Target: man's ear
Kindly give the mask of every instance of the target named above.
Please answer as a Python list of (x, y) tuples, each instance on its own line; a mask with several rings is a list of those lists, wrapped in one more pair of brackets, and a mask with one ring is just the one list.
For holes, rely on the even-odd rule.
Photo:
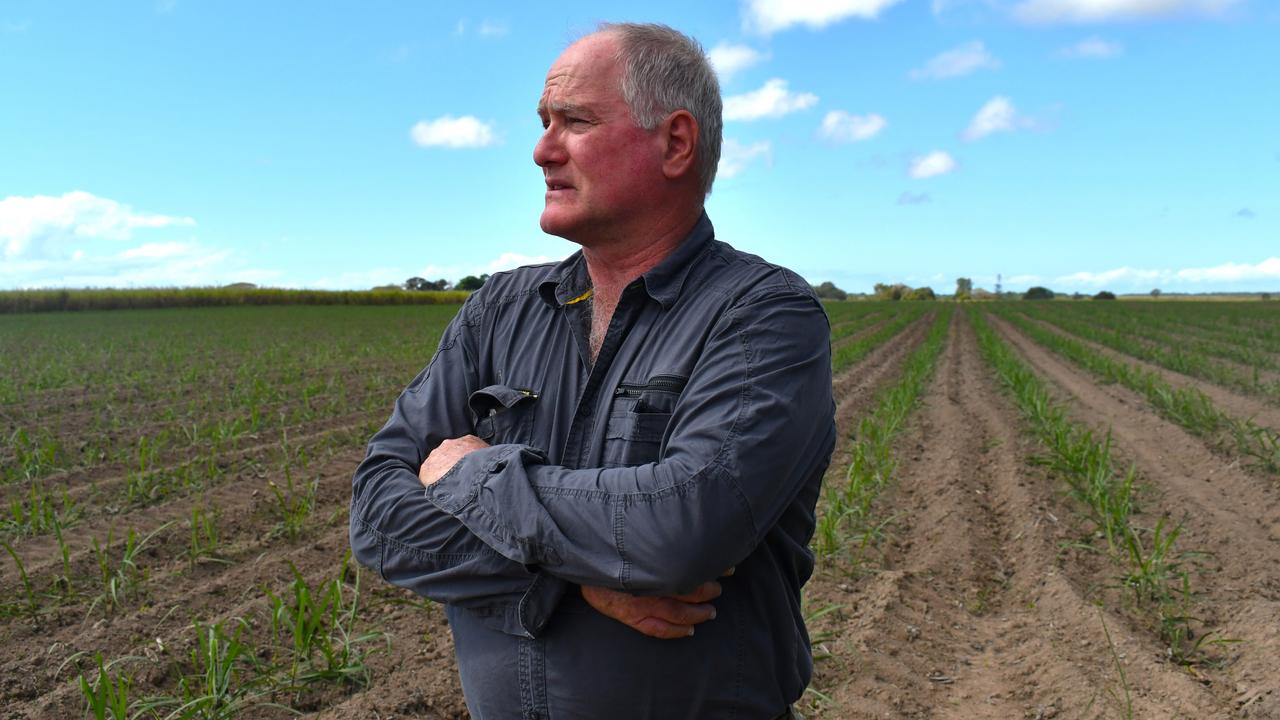
[(698, 125), (696, 120), (688, 110), (677, 110), (666, 117), (659, 127), (662, 141), (662, 164), (664, 176), (670, 179), (677, 179), (695, 171), (697, 163)]

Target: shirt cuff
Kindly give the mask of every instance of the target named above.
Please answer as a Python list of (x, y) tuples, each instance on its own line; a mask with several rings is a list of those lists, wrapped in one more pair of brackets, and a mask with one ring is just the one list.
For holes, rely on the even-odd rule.
[[(426, 488), (426, 497), (441, 510), (456, 518), (489, 547), (513, 561), (525, 564), (533, 572), (540, 566), (553, 566), (561, 564), (560, 555), (553, 547), (517, 536), (499, 516), (489, 511), (479, 497), (491, 479), (508, 474), (519, 477), (506, 479), (526, 482), (525, 464), (546, 464), (546, 457), (542, 452), (529, 446), (517, 444), (502, 444), (471, 452), (459, 461), (436, 482)], [(503, 507), (502, 513), (519, 517), (522, 508)], [(528, 512), (536, 512), (539, 508), (529, 507)]]

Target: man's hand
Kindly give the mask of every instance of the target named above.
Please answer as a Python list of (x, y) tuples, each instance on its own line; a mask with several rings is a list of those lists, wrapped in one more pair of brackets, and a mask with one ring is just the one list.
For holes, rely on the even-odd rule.
[(582, 596), (597, 611), (646, 635), (661, 639), (677, 639), (694, 635), (694, 625), (716, 618), (716, 609), (708, 602), (720, 596), (722, 589), (718, 582), (712, 581), (703, 584), (690, 594), (667, 597), (641, 597), (601, 587), (585, 586), (581, 588)]
[(488, 443), (473, 435), (467, 435), (454, 439), (446, 439), (429, 454), (420, 469), (419, 476), (420, 480), (424, 486), (429, 486), (437, 481), (465, 456), (474, 451), (490, 447)]

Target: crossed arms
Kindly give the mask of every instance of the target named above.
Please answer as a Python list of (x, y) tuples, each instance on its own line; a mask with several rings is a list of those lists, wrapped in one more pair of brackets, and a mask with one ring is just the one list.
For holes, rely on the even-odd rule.
[[(665, 452), (658, 462), (631, 467), (574, 469), (548, 464), (542, 453), (525, 445), (486, 445), (475, 439), (465, 400), (469, 392), (481, 386), (475, 358), (481, 356), (468, 321), (484, 308), (464, 310), (450, 327), (430, 365), (399, 398), (389, 423), (375, 436), (354, 479), (350, 538), (356, 557), (391, 581), (437, 600), (475, 608), (517, 607), (516, 625), (504, 629), (522, 634), (536, 634), (568, 582), (584, 586), (584, 596), (598, 609), (647, 633), (677, 637), (713, 611), (704, 604), (719, 592), (712, 580), (750, 554), (811, 477), (825, 466), (832, 436), (828, 326), (819, 305), (811, 297), (781, 286), (750, 293), (722, 314), (709, 334), (673, 414)], [(627, 598), (644, 596), (639, 611)]]

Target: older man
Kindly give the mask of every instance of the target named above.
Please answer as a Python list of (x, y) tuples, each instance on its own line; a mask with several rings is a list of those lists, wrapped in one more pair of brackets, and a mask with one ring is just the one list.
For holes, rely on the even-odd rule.
[(466, 701), (475, 718), (788, 718), (813, 669), (799, 594), (814, 565), (809, 549), (819, 484), (835, 441), (827, 323), (821, 306), (801, 277), (717, 241), (702, 205), (715, 175), (720, 146), (721, 106), (717, 81), (697, 43), (665, 26), (616, 24), (573, 43), (551, 67), (537, 110), (545, 130), (533, 152), (547, 184), (541, 228), (579, 244), (582, 250), (561, 263), (496, 274), (469, 300), (446, 331), (434, 359), (403, 393), (354, 477), (350, 541), (357, 557), (388, 580), (447, 604)]

